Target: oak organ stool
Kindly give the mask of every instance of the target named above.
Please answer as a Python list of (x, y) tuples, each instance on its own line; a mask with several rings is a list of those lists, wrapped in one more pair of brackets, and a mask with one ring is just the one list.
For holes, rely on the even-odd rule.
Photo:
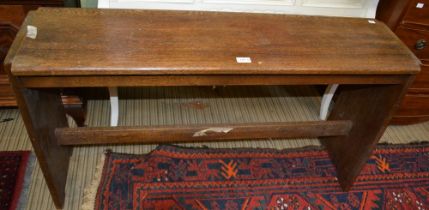
[[(43, 8), (29, 13), (6, 58), (5, 67), (12, 84), (24, 122), (54, 202), (59, 209), (64, 205), (65, 188), (69, 159), (73, 149), (72, 145), (143, 143), (158, 143), (278, 138), (320, 137), (336, 167), (340, 185), (345, 190), (349, 190), (370, 155), (409, 86), (420, 69), (419, 61), (405, 45), (381, 22), (370, 22), (366, 19), (239, 13), (174, 11), (71, 9)], [(98, 127), (68, 128), (59, 89), (69, 87), (205, 86), (222, 85), (315, 85), (340, 84), (341, 89), (327, 121), (252, 123), (131, 127)], [(194, 135), (202, 130), (228, 128), (228, 132), (211, 132), (207, 135)], [(72, 33), (77, 31), (84, 31), (87, 33)]]

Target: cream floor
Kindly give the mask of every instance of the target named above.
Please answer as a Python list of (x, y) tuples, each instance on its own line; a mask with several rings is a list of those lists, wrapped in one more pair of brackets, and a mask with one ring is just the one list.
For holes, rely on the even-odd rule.
[[(320, 98), (318, 93), (314, 87), (275, 87), (221, 87), (214, 89), (210, 87), (188, 88), (161, 88), (120, 89), (120, 125), (188, 124), (199, 123), (248, 122), (293, 121), (317, 120)], [(157, 145), (105, 145), (103, 146), (95, 146), (75, 147), (70, 163), (66, 189), (66, 199), (64, 209), (71, 210), (79, 209), (82, 202), (85, 188), (91, 182), (96, 166), (100, 159), (104, 150), (108, 148), (116, 152), (137, 153), (146, 153), (154, 149)], [(0, 150), (31, 150), (31, 145), (17, 109), (0, 109), (0, 119), (13, 118), (14, 120), (0, 123)], [(256, 148), (293, 148), (311, 145), (319, 145), (318, 139), (273, 140), (268, 139), (260, 141), (247, 141), (204, 143), (194, 143), (180, 144), (186, 146), (198, 146), (205, 145), (215, 148), (251, 147)], [(405, 143), (429, 140), (429, 122), (406, 126), (389, 126), (380, 142), (395, 143)], [(46, 210), (55, 209), (37, 163), (32, 177), (27, 208), (29, 210)], [(88, 105), (88, 118), (86, 123), (90, 126), (107, 126), (109, 122), (109, 102), (105, 100), (89, 100)]]

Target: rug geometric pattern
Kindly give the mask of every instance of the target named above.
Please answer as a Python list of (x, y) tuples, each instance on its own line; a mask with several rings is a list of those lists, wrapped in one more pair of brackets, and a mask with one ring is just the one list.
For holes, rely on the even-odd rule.
[(334, 167), (325, 151), (318, 149), (286, 150), (258, 149), (192, 149), (169, 146), (160, 146), (148, 155), (133, 155), (113, 153), (107, 153), (95, 204), (95, 209), (111, 210), (120, 209), (311, 209), (429, 209), (429, 145), (385, 146), (379, 147), (364, 168), (351, 191), (343, 193), (338, 184)]

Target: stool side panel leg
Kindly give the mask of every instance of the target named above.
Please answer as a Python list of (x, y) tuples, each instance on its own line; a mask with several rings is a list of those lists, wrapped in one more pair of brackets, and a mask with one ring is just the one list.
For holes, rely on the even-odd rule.
[(372, 152), (385, 130), (394, 112), (399, 106), (402, 99), (409, 85), (413, 81), (414, 77), (407, 77), (403, 85), (374, 85), (370, 86), (354, 85), (344, 85), (339, 92), (339, 95), (328, 120), (350, 120), (354, 123), (348, 136), (326, 137), (320, 138), (324, 146), (326, 147), (333, 162), (336, 167), (338, 179), (343, 190), (350, 190), (355, 180), (370, 157)]
[(30, 89), (14, 87), (18, 102), (18, 105), (28, 133), (40, 166), (44, 176), (54, 203), (57, 208), (62, 208), (64, 204), (65, 194), (65, 188), (70, 157), (72, 153), (72, 147), (59, 146), (54, 132), (56, 128), (68, 127), (67, 121), (59, 90), (49, 89)]

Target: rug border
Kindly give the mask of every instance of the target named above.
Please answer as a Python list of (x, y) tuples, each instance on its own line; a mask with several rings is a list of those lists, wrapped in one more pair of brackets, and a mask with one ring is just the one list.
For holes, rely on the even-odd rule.
[(101, 156), (101, 157), (99, 161), (96, 166), (95, 172), (91, 182), (90, 183), (84, 190), (83, 200), (82, 204), (80, 208), (82, 210), (91, 210), (95, 209), (97, 203), (96, 200), (99, 194), (99, 187), (106, 169), (105, 168), (107, 161), (109, 161), (111, 152), (110, 150), (106, 150)]
[(3, 153), (14, 154), (18, 154), (22, 156), (22, 159), (20, 160), (18, 172), (11, 201), (11, 205), (9, 206), (9, 210), (14, 210), (17, 208), (20, 197), (24, 184), (24, 180), (26, 173), (25, 173), (27, 168), (31, 151), (27, 150), (21, 150), (19, 151), (0, 151)]
[(30, 152), (29, 157), (29, 159), (27, 163), (27, 168), (26, 168), (24, 177), (23, 184), (16, 208), (16, 210), (23, 210), (27, 207), (28, 203), (29, 194), (29, 190), (32, 180), (32, 174), (35, 167), (36, 157), (34, 153), (32, 152)]
[[(322, 145), (318, 146), (312, 145), (302, 147), (292, 148), (279, 149), (273, 148), (251, 147), (225, 148), (215, 148), (205, 145), (193, 147), (194, 146), (185, 146), (173, 144), (158, 144), (154, 149), (147, 153), (139, 154), (128, 153), (116, 152), (112, 152), (112, 150), (105, 150), (105, 156), (109, 155), (131, 155), (146, 156), (156, 152), (160, 150), (164, 150), (171, 151), (178, 153), (185, 153), (191, 150), (197, 150), (198, 153), (202, 153), (207, 154), (207, 152), (211, 152), (213, 154), (228, 152), (243, 153), (249, 152), (266, 153), (271, 153), (300, 152), (325, 151), (325, 147)], [(396, 149), (401, 147), (414, 148), (429, 146), (429, 140), (425, 141), (415, 141), (405, 144), (381, 143), (376, 144), (374, 151), (378, 149)]]

